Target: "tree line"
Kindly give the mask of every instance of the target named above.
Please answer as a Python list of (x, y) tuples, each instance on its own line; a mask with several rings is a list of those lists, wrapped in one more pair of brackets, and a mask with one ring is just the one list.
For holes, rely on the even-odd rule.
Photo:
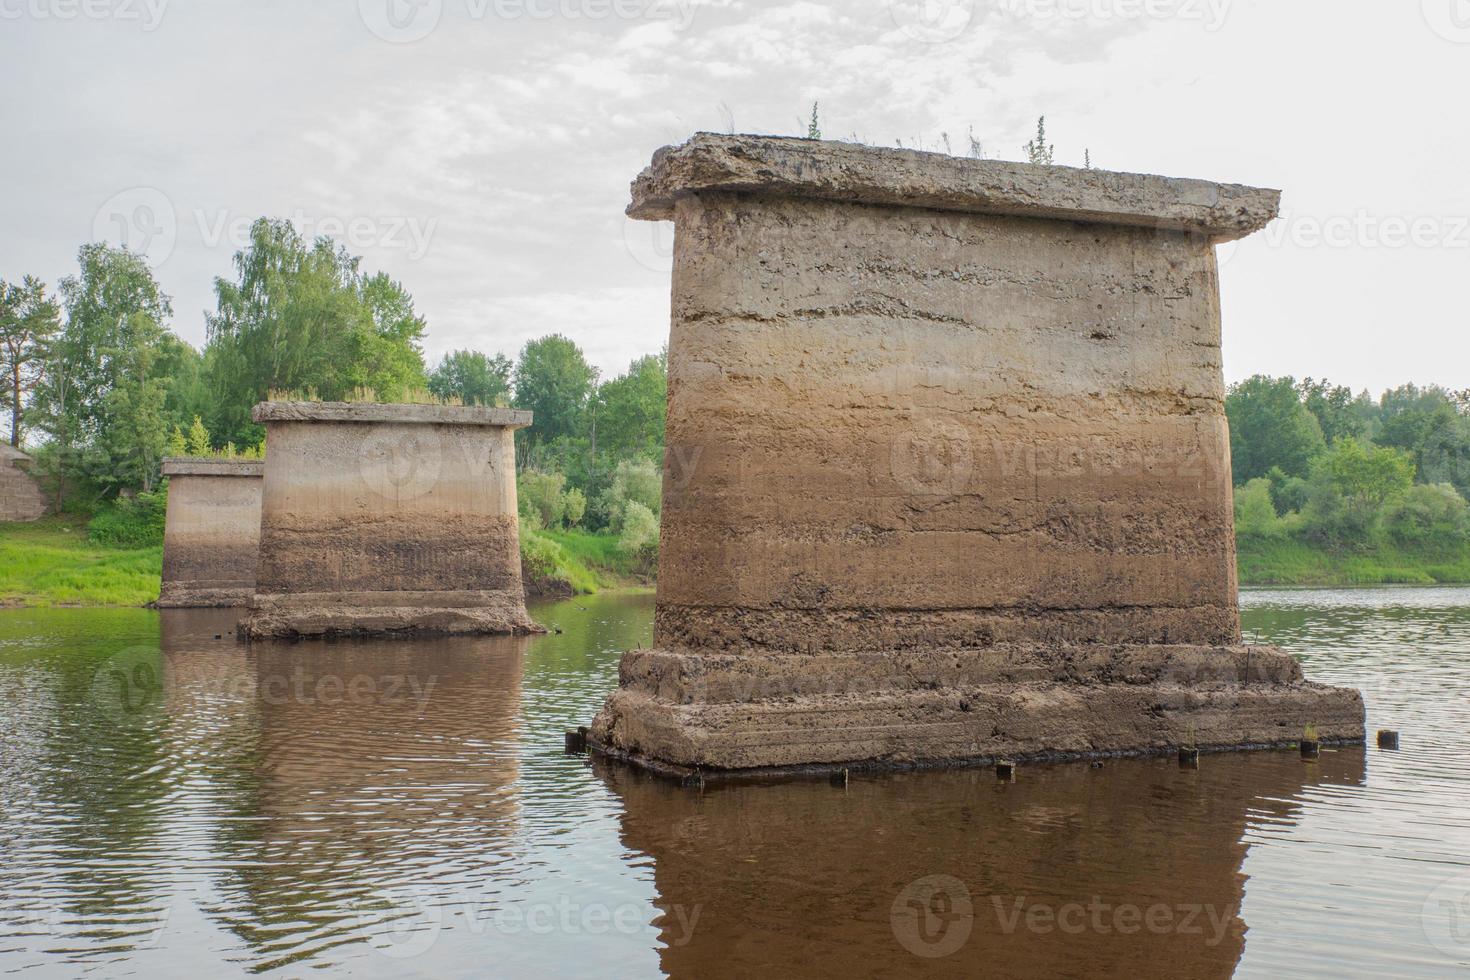
[(1408, 546), (1463, 547), (1470, 538), (1470, 391), (1408, 384), (1384, 392), (1379, 398), (1322, 380), (1258, 375), (1230, 387), (1226, 401), (1234, 473), (1237, 529), (1241, 534), (1268, 537), (1298, 537), (1332, 549), (1358, 549), (1386, 543)]
[[(214, 281), (215, 308), (205, 314), (206, 342), (198, 351), (172, 332), (173, 306), (142, 255), (103, 243), (88, 243), (77, 251), (77, 271), (62, 278), (53, 291), (35, 276), (0, 282), (0, 358), (10, 442), (31, 451), (55, 509), (89, 511), (157, 488), (162, 458), (180, 452), (257, 451), (265, 433), (249, 418), (252, 406), (280, 391), (322, 400), (439, 400), (468, 405), (508, 405), (533, 410), (536, 424), (517, 435), (519, 461), (532, 479), (528, 515), (539, 523), (622, 530), (630, 498), (648, 471), (658, 473), (662, 458), (665, 370), (662, 354), (638, 358), (626, 373), (605, 382), (573, 341), (555, 334), (526, 343), (513, 362), (506, 354), (457, 349), (429, 368), (422, 352), (427, 326), (401, 282), (362, 269), (361, 260), (327, 237), (307, 242), (289, 221), (263, 218), (253, 224), (247, 245), (233, 256), (233, 274)], [(553, 473), (563, 477), (553, 501), (542, 476)]]

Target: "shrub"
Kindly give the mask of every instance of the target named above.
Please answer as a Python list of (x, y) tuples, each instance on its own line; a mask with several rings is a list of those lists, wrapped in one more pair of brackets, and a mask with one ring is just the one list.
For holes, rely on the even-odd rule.
[(1303, 512), (1303, 526), (1309, 536), (1329, 546), (1369, 546), (1380, 533), (1383, 513), (1387, 506), (1401, 499), (1411, 488), (1415, 470), (1412, 457), (1397, 449), (1372, 446), (1352, 439), (1339, 439), (1332, 448), (1314, 461), (1307, 502)]
[(1450, 484), (1414, 485), (1402, 497), (1388, 508), (1384, 518), (1385, 529), (1397, 542), (1411, 544), (1434, 540), (1462, 542), (1470, 535), (1470, 505)]
[(617, 463), (610, 486), (598, 497), (594, 511), (594, 517), (616, 534), (621, 534), (628, 503), (635, 502), (647, 509), (656, 520), (661, 510), (662, 488), (662, 473), (655, 464), (646, 460), (625, 460)]
[(566, 491), (563, 497), (563, 515), (567, 526), (575, 527), (581, 523), (587, 508), (586, 498), (582, 491), (576, 488), (571, 488)]
[(1278, 515), (1271, 493), (1272, 481), (1263, 477), (1251, 480), (1241, 487), (1236, 488), (1234, 496), (1235, 526), (1239, 534), (1274, 538), (1285, 536), (1288, 525)]
[(563, 490), (566, 480), (565, 474), (525, 470), (518, 477), (518, 493), (519, 509), (522, 514), (535, 516), (539, 527), (554, 528), (560, 525), (563, 519), (565, 504)]
[(628, 555), (643, 558), (651, 557), (657, 551), (659, 535), (659, 523), (653, 512), (644, 504), (636, 500), (627, 502), (621, 522), (622, 530), (619, 537), (619, 549)]
[(134, 498), (120, 498), (104, 506), (88, 523), (88, 538), (93, 543), (113, 547), (140, 548), (161, 546), (163, 542), (167, 499), (166, 491), (161, 490), (156, 492), (141, 492)]

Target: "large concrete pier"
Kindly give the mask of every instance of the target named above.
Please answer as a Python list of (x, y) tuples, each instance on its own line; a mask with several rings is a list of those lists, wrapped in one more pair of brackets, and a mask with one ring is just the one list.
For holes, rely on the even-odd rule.
[(257, 590), (244, 628), (250, 636), (316, 636), (403, 633), (528, 633), (541, 631), (525, 610), (519, 555), (513, 431), (531, 423), (531, 413), (498, 408), (268, 401), (256, 407), (252, 416), (268, 430)]
[(620, 685), (592, 726), (598, 747), (670, 771), (861, 763), (904, 764), (1159, 750), (1185, 742), (1230, 748), (1298, 740), (1309, 723), (1326, 739), (1361, 739), (1364, 713), (1358, 693), (1305, 682), (1295, 659), (1277, 649), (1243, 646), (1238, 622), (1228, 437), (1223, 401), (1216, 244), (1257, 231), (1277, 215), (1278, 192), (1202, 181), (1007, 163), (817, 141), (704, 135), (660, 152), (634, 185), (631, 217), (676, 222), (667, 441), (655, 649), (624, 655)]
[(169, 480), (159, 607), (223, 607), (247, 605), (254, 593), (260, 529), (263, 464), (259, 461), (193, 458), (166, 458), (161, 471)]

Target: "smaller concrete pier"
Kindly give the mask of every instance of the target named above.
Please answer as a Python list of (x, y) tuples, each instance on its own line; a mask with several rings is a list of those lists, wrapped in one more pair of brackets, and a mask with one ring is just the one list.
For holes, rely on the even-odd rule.
[(161, 473), (170, 480), (166, 518), (160, 608), (246, 606), (254, 593), (260, 528), (263, 463), (251, 460), (196, 458), (171, 458), (164, 461)]
[(519, 555), (513, 431), (531, 424), (531, 412), (497, 408), (401, 404), (358, 404), (281, 401), (256, 405), (252, 417), (267, 427), (267, 443), (258, 582), (243, 629), (251, 638), (390, 634), (525, 633), (542, 632), (525, 610)]

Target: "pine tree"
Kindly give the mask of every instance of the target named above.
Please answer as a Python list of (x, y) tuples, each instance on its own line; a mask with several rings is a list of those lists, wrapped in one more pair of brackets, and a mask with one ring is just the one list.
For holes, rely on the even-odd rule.
[(198, 457), (207, 457), (213, 455), (213, 450), (209, 434), (200, 417), (196, 415), (190, 429), (187, 439), (187, 455)]
[(812, 108), (810, 121), (808, 127), (807, 138), (813, 140), (818, 140), (822, 139), (822, 135), (819, 122), (819, 103), (814, 101)]

